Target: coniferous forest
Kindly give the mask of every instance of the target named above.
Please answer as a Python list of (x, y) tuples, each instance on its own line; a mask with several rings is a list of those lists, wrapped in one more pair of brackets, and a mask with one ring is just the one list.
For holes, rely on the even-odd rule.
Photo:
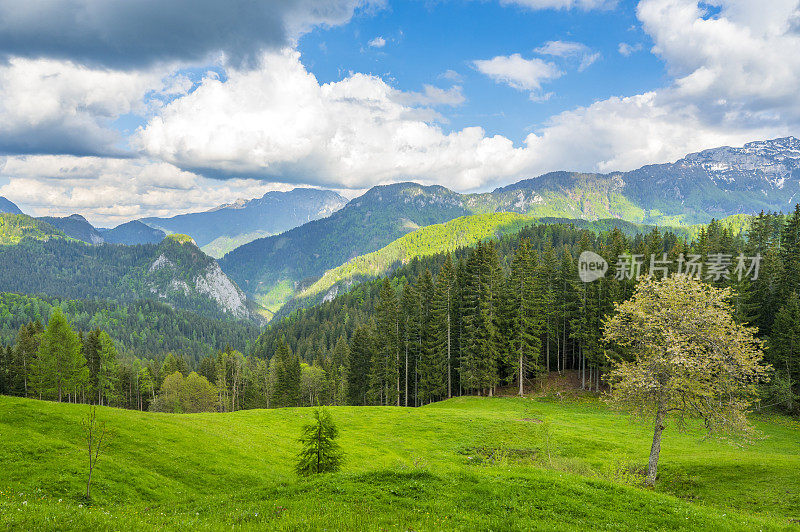
[[(676, 272), (687, 256), (704, 265), (722, 259), (725, 267), (695, 271), (708, 284), (729, 288), (737, 321), (757, 327), (774, 371), (772, 381), (761, 389), (761, 402), (795, 413), (800, 380), (800, 299), (800, 207), (791, 215), (763, 214), (753, 217), (747, 234), (733, 233), (714, 220), (691, 241), (657, 229), (630, 238), (617, 229), (597, 233), (565, 224), (532, 225), (519, 232), (454, 252), (414, 260), (385, 277), (361, 284), (334, 299), (294, 313), (268, 326), (256, 339), (254, 327), (210, 320), (144, 303), (123, 307), (108, 303), (52, 302), (12, 295), (3, 295), (1, 311), (21, 322), (14, 336), (5, 328), (0, 371), (0, 391), (5, 394), (182, 412), (325, 404), (418, 406), (457, 395), (496, 395), (499, 388), (523, 392), (551, 372), (577, 371), (582, 389), (600, 391), (614, 356), (602, 341), (603, 321), (614, 312), (614, 305), (629, 298), (636, 286), (636, 276), (608, 274), (592, 283), (580, 281), (577, 258), (585, 251), (595, 252), (613, 264), (624, 256), (658, 257), (657, 266), (644, 259), (639, 273), (657, 277)], [(760, 257), (756, 272), (737, 272), (737, 257)], [(170, 344), (170, 338), (190, 338), (189, 344)], [(169, 318), (153, 320), (160, 312)]]

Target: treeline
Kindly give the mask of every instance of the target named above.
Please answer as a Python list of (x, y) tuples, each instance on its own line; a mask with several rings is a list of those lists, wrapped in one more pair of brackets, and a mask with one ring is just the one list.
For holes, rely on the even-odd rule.
[(140, 300), (128, 304), (106, 300), (60, 300), (56, 298), (37, 297), (8, 293), (0, 293), (0, 346), (14, 343), (21, 326), (37, 321), (45, 324), (56, 308), (62, 312), (75, 329), (85, 331), (100, 329), (105, 331), (114, 339), (116, 348), (121, 354), (150, 358), (163, 358), (168, 353), (179, 353), (192, 363), (228, 347), (247, 353), (261, 329), (256, 324), (246, 321), (219, 320), (199, 315), (190, 311), (175, 309), (164, 303), (151, 300)]
[[(298, 357), (333, 372), (331, 389), (346, 388), (347, 404), (383, 404), (418, 405), (453, 395), (475, 393), (491, 395), (499, 385), (521, 386), (550, 371), (579, 370), (583, 387), (598, 390), (609, 365), (601, 339), (603, 321), (617, 303), (628, 298), (636, 285), (634, 271), (617, 279), (614, 269), (620, 256), (640, 256), (640, 274), (648, 274), (652, 255), (655, 276), (686, 270), (686, 261), (712, 266), (698, 272), (705, 281), (732, 289), (738, 321), (758, 326), (775, 373), (769, 388), (764, 390), (765, 400), (796, 412), (800, 366), (800, 207), (791, 215), (763, 214), (753, 218), (747, 235), (735, 234), (715, 220), (692, 241), (655, 229), (645, 235), (627, 236), (617, 229), (599, 234), (565, 225), (534, 226), (496, 242), (481, 243), (475, 248), (416, 261), (396, 271), (392, 277), (364, 284), (314, 308), (298, 311), (268, 328), (257, 341), (254, 355), (270, 359), (285, 340)], [(578, 277), (577, 258), (584, 251), (592, 251), (607, 259), (612, 268), (602, 279), (586, 284)], [(334, 362), (337, 345), (347, 344), (347, 358)], [(749, 271), (737, 273), (740, 261)], [(326, 400), (337, 403), (330, 392)]]
[(325, 393), (329, 384), (327, 377), (335, 374), (328, 369), (303, 363), (285, 348), (269, 361), (244, 355), (239, 351), (228, 347), (196, 361), (171, 353), (161, 357), (143, 358), (119, 354), (114, 341), (107, 331), (97, 328), (85, 333), (75, 330), (59, 307), (54, 307), (45, 326), (37, 319), (19, 327), (14, 343), (0, 348), (0, 394), (70, 402), (108, 405), (133, 409), (180, 413), (235, 410), (279, 406), (311, 406), (328, 399)]

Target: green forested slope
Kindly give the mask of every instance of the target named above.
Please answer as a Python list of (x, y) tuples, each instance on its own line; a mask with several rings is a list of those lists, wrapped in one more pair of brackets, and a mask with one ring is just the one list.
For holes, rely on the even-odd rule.
[(0, 246), (15, 245), (25, 238), (37, 240), (47, 240), (55, 238), (67, 238), (65, 234), (51, 225), (45, 222), (23, 214), (0, 213)]
[(13, 245), (0, 247), (0, 291), (52, 296), (67, 299), (108, 299), (125, 302), (147, 299), (161, 300), (175, 307), (193, 311), (211, 317), (251, 317), (243, 295), (219, 270), (215, 261), (201, 252), (189, 239), (185, 242), (180, 241), (180, 236), (171, 235), (160, 243), (130, 246), (114, 245), (90, 245), (63, 238), (52, 238), (45, 240), (26, 238)]
[(115, 341), (119, 352), (143, 358), (158, 358), (170, 352), (194, 361), (230, 347), (245, 352), (258, 335), (260, 329), (256, 324), (246, 321), (221, 320), (205, 317), (185, 310), (175, 309), (164, 303), (150, 300), (143, 300), (127, 303), (105, 300), (61, 300), (54, 298), (40, 298), (18, 294), (0, 293), (0, 345), (13, 345), (20, 327), (32, 321), (47, 322), (54, 309), (58, 307), (76, 330), (87, 331), (99, 328), (107, 332)]

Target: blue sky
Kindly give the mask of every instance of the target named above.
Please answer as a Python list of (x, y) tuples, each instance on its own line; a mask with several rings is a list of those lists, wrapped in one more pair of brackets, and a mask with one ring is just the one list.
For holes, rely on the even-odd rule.
[[(652, 44), (635, 15), (636, 2), (625, 1), (608, 10), (535, 10), (485, 1), (462, 2), (453, 0), (440, 2), (410, 1), (392, 3), (384, 9), (360, 11), (347, 25), (331, 28), (319, 28), (301, 38), (299, 45), (304, 64), (321, 82), (340, 81), (350, 72), (364, 72), (380, 76), (402, 90), (418, 92), (425, 83), (447, 88), (449, 81), (441, 75), (452, 70), (462, 77), (460, 81), (466, 101), (464, 106), (445, 112), (451, 130), (480, 124), (490, 134), (502, 134), (518, 142), (554, 114), (612, 96), (635, 94), (655, 89), (664, 84), (664, 63), (648, 52)], [(549, 41), (577, 41), (602, 54), (601, 58), (581, 73), (572, 65), (565, 65), (568, 74), (547, 84), (546, 90), (554, 94), (546, 101), (533, 102), (526, 93), (498, 84), (475, 70), (471, 61), (516, 53), (528, 58), (541, 55), (533, 51)], [(624, 42), (642, 49), (626, 57), (618, 53), (619, 44)], [(387, 42), (382, 48), (370, 47), (368, 43), (379, 36)]]
[(457, 0), (435, 1), (353, 0), (254, 2), (250, 0), (103, 0), (0, 0), (0, 193), (36, 215), (82, 213), (93, 222), (108, 225), (141, 217), (190, 212), (297, 186), (329, 187), (351, 197), (374, 185), (411, 180), (466, 192), (487, 190), (555, 170), (614, 172), (675, 160), (698, 150), (800, 133), (800, 103), (795, 92), (800, 80), (800, 0), (529, 0)]

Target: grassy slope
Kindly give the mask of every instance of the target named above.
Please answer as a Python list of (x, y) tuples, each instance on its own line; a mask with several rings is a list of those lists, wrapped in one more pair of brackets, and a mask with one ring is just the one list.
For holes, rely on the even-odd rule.
[(422, 257), (454, 250), (463, 247), (474, 245), (482, 240), (508, 233), (516, 232), (534, 221), (529, 216), (513, 213), (492, 213), (460, 217), (445, 223), (426, 226), (399, 238), (378, 251), (359, 256), (334, 269), (328, 271), (316, 282), (297, 297), (309, 297), (326, 290), (341, 281), (360, 276), (378, 276), (384, 274), (391, 266), (399, 261), (406, 262), (416, 257)]
[(233, 236), (222, 235), (201, 247), (201, 250), (213, 258), (218, 259), (222, 257), (227, 253), (238, 247), (260, 238), (271, 236), (273, 233), (266, 231), (254, 231)]
[[(247, 411), (230, 414), (168, 415), (100, 408), (99, 414), (116, 434), (110, 449), (96, 469), (93, 506), (81, 505), (86, 453), (80, 447), (79, 419), (87, 407), (0, 397), (0, 526), (10, 529), (50, 528), (91, 529), (149, 527), (211, 529), (237, 524), (244, 528), (317, 529), (511, 530), (530, 529), (640, 529), (733, 530), (786, 528), (800, 507), (800, 431), (797, 422), (784, 419), (757, 423), (766, 437), (742, 448), (721, 441), (702, 441), (699, 432), (679, 434), (669, 429), (665, 434), (659, 494), (621, 484), (618, 465), (646, 462), (650, 427), (633, 424), (593, 400), (573, 405), (517, 399), (460, 398), (418, 409), (379, 407), (332, 407), (347, 459), (342, 473), (300, 480), (291, 471), (300, 425), (310, 419), (311, 409)], [(542, 429), (550, 425), (552, 466), (548, 469)], [(544, 420), (546, 424), (527, 422), (523, 418)]]

